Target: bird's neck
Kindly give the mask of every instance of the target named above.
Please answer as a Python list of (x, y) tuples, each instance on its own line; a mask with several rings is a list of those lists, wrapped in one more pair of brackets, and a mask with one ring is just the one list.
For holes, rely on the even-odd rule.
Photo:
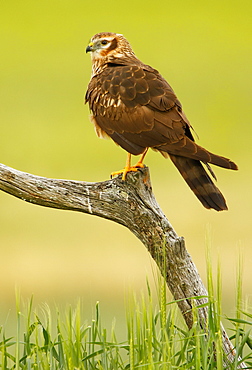
[(92, 77), (102, 72), (108, 65), (109, 64), (132, 65), (138, 65), (143, 63), (136, 57), (134, 53), (129, 53), (129, 56), (127, 53), (121, 54), (122, 53), (118, 53), (114, 55), (108, 55), (105, 57), (104, 55), (101, 57), (97, 55), (92, 57)]
[(92, 77), (100, 73), (105, 69), (106, 65), (107, 64), (102, 63), (98, 60), (93, 60), (92, 63)]

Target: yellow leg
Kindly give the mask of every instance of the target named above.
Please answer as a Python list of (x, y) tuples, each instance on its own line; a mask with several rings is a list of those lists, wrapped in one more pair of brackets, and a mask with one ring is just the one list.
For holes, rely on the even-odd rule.
[(127, 153), (127, 156), (126, 165), (123, 171), (122, 180), (123, 181), (125, 181), (127, 173), (131, 171), (131, 154), (129, 153)]
[(145, 157), (148, 150), (148, 147), (143, 153), (140, 158), (138, 162), (133, 166), (131, 166), (131, 154), (127, 152), (127, 156), (126, 165), (123, 170), (114, 172), (111, 173), (111, 178), (114, 176), (122, 174), (122, 180), (125, 181), (126, 177), (128, 172), (132, 172), (130, 171), (136, 172), (138, 168), (144, 168), (144, 164), (143, 163), (144, 157)]
[(126, 164), (123, 170), (118, 171), (114, 172), (111, 173), (111, 177), (121, 174), (122, 174), (122, 180), (125, 181), (127, 173), (133, 171), (137, 171), (137, 168), (133, 167), (131, 167), (131, 154), (129, 153), (127, 153), (127, 157)]
[(141, 156), (138, 162), (132, 167), (140, 168), (144, 168), (144, 166), (143, 161), (147, 153), (148, 149), (147, 147), (146, 149), (142, 155)]
[(144, 166), (143, 161), (148, 149), (146, 149), (144, 153), (141, 156), (139, 160), (136, 165), (132, 166), (131, 165), (131, 154), (127, 152), (127, 156), (126, 165), (123, 170), (118, 171), (111, 173), (111, 177), (121, 174), (122, 174), (122, 180), (125, 181), (127, 173), (132, 171), (135, 172), (139, 169), (137, 168), (143, 168)]

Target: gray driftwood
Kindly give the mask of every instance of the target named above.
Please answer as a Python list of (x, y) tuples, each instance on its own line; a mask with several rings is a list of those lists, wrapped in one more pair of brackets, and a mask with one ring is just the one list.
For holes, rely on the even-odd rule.
[[(48, 207), (82, 212), (108, 219), (125, 226), (138, 237), (146, 247), (157, 264), (166, 281), (169, 288), (180, 309), (188, 327), (191, 328), (193, 323), (192, 310), (192, 305), (198, 306), (203, 305), (198, 311), (201, 324), (204, 328), (207, 319), (207, 306), (203, 306), (207, 301), (207, 291), (190, 256), (185, 247), (185, 242), (183, 238), (178, 236), (156, 201), (151, 186), (148, 167), (133, 173), (128, 173), (126, 182), (122, 182), (120, 176), (108, 181), (93, 183), (87, 182), (46, 178), (25, 173), (0, 164), (0, 190), (8, 193), (27, 202)], [(222, 333), (224, 351), (227, 357), (225, 367), (229, 368), (230, 363), (234, 361), (235, 353), (226, 333), (223, 328)], [(246, 368), (245, 364), (241, 363), (237, 368)]]

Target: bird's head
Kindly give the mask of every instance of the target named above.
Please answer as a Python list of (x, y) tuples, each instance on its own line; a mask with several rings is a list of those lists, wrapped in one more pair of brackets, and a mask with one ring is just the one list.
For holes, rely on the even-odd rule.
[(92, 37), (86, 49), (86, 52), (91, 52), (91, 57), (93, 65), (95, 67), (95, 71), (99, 65), (100, 67), (108, 63), (113, 63), (113, 61), (130, 57), (130, 58), (135, 57), (134, 53), (129, 43), (123, 35), (114, 33), (103, 32), (97, 34)]

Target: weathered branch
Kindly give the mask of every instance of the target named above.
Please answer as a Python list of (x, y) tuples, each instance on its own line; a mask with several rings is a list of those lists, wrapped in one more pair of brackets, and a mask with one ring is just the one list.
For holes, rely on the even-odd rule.
[[(127, 175), (127, 181), (123, 183), (120, 177), (107, 181), (96, 183), (91, 183), (79, 181), (52, 179), (36, 176), (16, 170), (0, 164), (0, 189), (14, 196), (31, 203), (48, 207), (82, 212), (109, 219), (125, 226), (137, 236), (146, 247), (157, 264), (161, 272), (165, 277), (168, 286), (182, 313), (188, 327), (192, 327), (193, 322), (192, 311), (192, 297), (196, 297), (193, 302), (197, 307), (207, 302), (207, 292), (192, 260), (185, 247), (184, 239), (178, 236), (156, 202), (151, 186), (148, 167)], [(234, 353), (232, 345), (223, 329), (223, 348), (230, 363), (234, 362)], [(201, 324), (204, 328), (207, 319), (207, 305), (198, 309)], [(243, 363), (237, 368), (246, 368)]]

